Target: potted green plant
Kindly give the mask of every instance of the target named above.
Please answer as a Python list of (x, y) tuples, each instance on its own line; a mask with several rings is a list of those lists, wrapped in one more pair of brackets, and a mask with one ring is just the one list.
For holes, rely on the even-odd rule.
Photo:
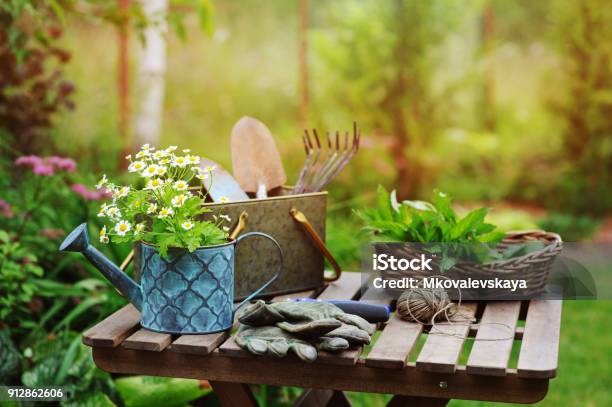
[(79, 226), (61, 243), (60, 250), (82, 252), (141, 312), (141, 325), (149, 330), (179, 334), (208, 333), (230, 329), (233, 321), (234, 262), (236, 245), (243, 239), (250, 236), (261, 236), (270, 239), (278, 248), (281, 264), (276, 274), (268, 281), (244, 300), (240, 305), (247, 302), (274, 281), (282, 271), (282, 252), (274, 239), (266, 234), (255, 232), (244, 234), (235, 240), (228, 238), (230, 218), (218, 213), (210, 220), (204, 220), (199, 216), (211, 210), (205, 206), (206, 194), (191, 181), (211, 178), (214, 167), (200, 168), (200, 157), (185, 150), (178, 154), (175, 145), (161, 151), (145, 145), (134, 157), (128, 155), (128, 171), (138, 175), (138, 182), (133, 185), (116, 185), (104, 175), (96, 187), (110, 191), (113, 201), (102, 205), (98, 215), (106, 221), (99, 235), (100, 242), (132, 242), (140, 244), (140, 286), (89, 244), (85, 223)]

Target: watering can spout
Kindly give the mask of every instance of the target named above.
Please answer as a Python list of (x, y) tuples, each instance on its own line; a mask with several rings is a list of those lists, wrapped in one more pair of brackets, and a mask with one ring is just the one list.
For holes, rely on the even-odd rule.
[(83, 223), (73, 230), (65, 239), (59, 247), (59, 251), (74, 252), (81, 252), (118, 290), (125, 297), (139, 310), (141, 309), (142, 299), (142, 295), (140, 286), (98, 250), (90, 244), (87, 229), (87, 224)]

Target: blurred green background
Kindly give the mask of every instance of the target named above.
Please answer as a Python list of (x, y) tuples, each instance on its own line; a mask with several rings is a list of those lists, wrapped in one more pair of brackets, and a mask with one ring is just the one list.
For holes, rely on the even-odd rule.
[[(363, 134), (359, 154), (331, 185), (327, 235), (328, 245), (345, 269), (358, 268), (361, 225), (351, 211), (371, 203), (378, 183), (408, 199), (430, 199), (434, 187), (452, 194), (461, 210), (483, 205), (493, 207), (489, 220), (505, 230), (542, 228), (560, 233), (565, 241), (612, 242), (612, 3), (606, 0), (443, 0), (234, 1), (170, 0), (161, 121), (157, 146), (176, 144), (231, 168), (229, 137), (232, 126), (242, 115), (254, 116), (271, 128), (291, 184), (295, 181), (305, 157), (300, 139), (304, 128), (348, 131), (356, 120)], [(36, 385), (57, 374), (76, 389), (78, 403), (132, 405), (143, 387), (164, 403), (186, 403), (208, 392), (195, 382), (184, 382), (186, 399), (166, 395), (177, 383), (149, 378), (118, 381), (95, 368), (75, 335), (124, 304), (95, 271), (76, 257), (58, 257), (54, 250), (64, 233), (87, 218), (95, 226), (96, 204), (71, 189), (77, 182), (91, 188), (103, 172), (118, 178), (123, 155), (140, 143), (133, 124), (143, 98), (139, 90), (143, 27), (149, 25), (137, 4), (123, 1), (47, 1), (21, 0), (0, 5), (0, 151), (0, 230), (5, 230), (0, 296), (11, 299), (2, 303), (3, 383)], [(609, 384), (612, 341), (605, 330), (612, 306), (609, 302), (568, 302), (564, 304), (559, 373), (541, 406), (612, 406)], [(30, 154), (67, 156), (77, 161), (77, 172), (53, 176), (55, 187), (41, 186), (40, 178), (13, 164), (17, 157)], [(287, 405), (295, 390), (257, 387), (258, 399), (268, 405)], [(350, 394), (355, 405), (384, 405), (384, 396)], [(107, 254), (119, 262), (129, 248), (107, 247)], [(63, 356), (47, 348), (47, 341), (72, 350)], [(473, 402), (451, 401), (450, 406), (481, 405)], [(86, 384), (79, 377), (88, 372)]]

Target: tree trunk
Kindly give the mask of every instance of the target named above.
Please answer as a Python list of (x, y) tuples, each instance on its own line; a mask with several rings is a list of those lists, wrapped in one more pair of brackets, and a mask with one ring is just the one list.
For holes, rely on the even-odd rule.
[(300, 83), (299, 92), (300, 96), (299, 115), (300, 124), (303, 128), (307, 127), (309, 115), (309, 76), (307, 54), (308, 49), (307, 36), (307, 32), (309, 21), (309, 0), (299, 0), (299, 76)]
[[(403, 0), (395, 1), (399, 37), (394, 50), (395, 65), (399, 68), (389, 93), (383, 104), (383, 109), (391, 113), (391, 119), (394, 141), (390, 147), (390, 152), (397, 170), (396, 185), (395, 184), (398, 199), (413, 199), (418, 196), (421, 182), (420, 166), (418, 155), (414, 153), (416, 134), (408, 127), (406, 114), (413, 114), (406, 111), (407, 98), (410, 92), (407, 87), (408, 76), (407, 67), (410, 62), (407, 55), (409, 33), (404, 22), (405, 5)], [(417, 83), (412, 83), (413, 88), (421, 85)], [(412, 154), (409, 154), (409, 149), (412, 149)]]
[(482, 114), (484, 127), (489, 131), (495, 131), (496, 125), (495, 103), (494, 92), (494, 72), (489, 58), (494, 46), (495, 24), (495, 15), (493, 7), (490, 3), (485, 7), (483, 14), (481, 31), (482, 39), (482, 49), (483, 57), (487, 59), (485, 67), (483, 89)]
[[(129, 72), (128, 43), (128, 32), (127, 15), (129, 7), (129, 0), (119, 0), (119, 8), (122, 16), (122, 20), (119, 26), (118, 63), (117, 64), (119, 109), (118, 116), (118, 129), (120, 140), (122, 157), (126, 148), (128, 147), (129, 121)], [(119, 162), (121, 163), (124, 161), (120, 159)]]
[(142, 144), (147, 143), (154, 145), (159, 144), (162, 122), (165, 87), (166, 55), (166, 40), (165, 36), (167, 31), (166, 16), (168, 5), (168, 0), (143, 0), (142, 5), (143, 11), (148, 20), (148, 24), (144, 31), (144, 43), (141, 51), (138, 70), (138, 106), (135, 118), (135, 132), (133, 146), (136, 148)]

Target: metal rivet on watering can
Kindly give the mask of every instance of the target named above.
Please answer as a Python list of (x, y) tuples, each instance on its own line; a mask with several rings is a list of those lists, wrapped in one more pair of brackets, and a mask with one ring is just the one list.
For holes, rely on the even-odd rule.
[(448, 388), (448, 384), (447, 381), (440, 381), (439, 383), (439, 387), (442, 389), (446, 389)]

